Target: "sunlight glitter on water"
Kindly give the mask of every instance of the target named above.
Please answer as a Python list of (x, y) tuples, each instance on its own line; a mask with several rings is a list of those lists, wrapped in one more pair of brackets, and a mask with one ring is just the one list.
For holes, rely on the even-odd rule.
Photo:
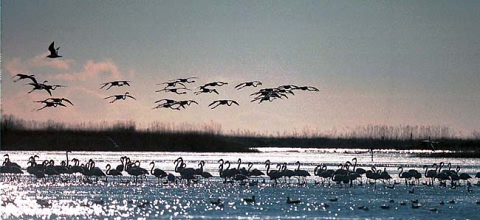
[[(3, 202), (0, 213), (1, 219), (50, 218), (68, 218), (75, 217), (84, 219), (101, 218), (193, 218), (301, 218), (305, 217), (332, 218), (336, 217), (345, 218), (403, 218), (410, 216), (417, 218), (475, 218), (479, 206), (475, 202), (480, 199), (480, 187), (474, 185), (470, 193), (464, 184), (454, 189), (447, 187), (429, 187), (417, 184), (414, 195), (408, 192), (411, 188), (402, 184), (394, 185), (394, 189), (386, 188), (387, 184), (379, 183), (375, 186), (366, 184), (352, 188), (344, 188), (334, 185), (316, 185), (315, 181), (322, 181), (317, 177), (308, 179), (306, 186), (298, 186), (295, 179), (288, 185), (271, 186), (268, 180), (264, 185), (260, 182), (258, 186), (225, 185), (219, 177), (190, 186), (185, 185), (157, 184), (156, 178), (150, 176), (141, 184), (122, 184), (110, 178), (108, 184), (102, 181), (92, 184), (73, 182), (63, 183), (59, 181), (55, 183), (31, 180), (26, 174), (21, 177), (21, 181), (9, 181), (5, 178), (0, 184), (0, 192)], [(462, 172), (474, 173), (480, 171), (480, 159), (416, 158), (405, 154), (385, 153), (377, 153), (372, 164), (368, 155), (340, 152), (324, 152), (312, 153), (297, 149), (297, 152), (271, 151), (251, 154), (243, 153), (175, 153), (151, 152), (72, 152), (68, 158), (77, 158), (84, 162), (91, 158), (97, 161), (97, 166), (103, 169), (107, 163), (117, 166), (121, 155), (128, 155), (134, 160), (140, 160), (145, 168), (150, 168), (146, 165), (154, 159), (156, 166), (170, 172), (174, 170), (173, 160), (182, 155), (188, 167), (196, 167), (197, 162), (204, 159), (207, 163), (205, 170), (211, 172), (214, 176), (218, 176), (218, 159), (231, 160), (234, 167), (238, 158), (242, 158), (242, 168), (248, 162), (255, 162), (253, 167), (265, 171), (263, 162), (269, 158), (273, 163), (286, 162), (294, 168), (293, 162), (302, 160), (301, 168), (312, 172), (315, 164), (324, 163), (332, 169), (337, 169), (336, 165), (357, 156), (359, 166), (368, 169), (370, 165), (375, 165), (380, 169), (386, 167), (396, 182), (401, 182), (396, 167), (400, 165), (421, 170), (421, 166), (442, 162), (451, 162), (462, 167)], [(29, 156), (36, 154), (40, 156), (39, 161), (46, 159), (65, 160), (65, 152), (8, 152), (12, 161), (18, 163), (24, 167)], [(302, 201), (297, 205), (286, 204), (286, 196)], [(422, 208), (414, 209), (410, 200), (419, 199)], [(257, 196), (255, 203), (247, 203), (242, 200), (253, 195)], [(210, 204), (218, 197), (224, 206)], [(369, 207), (368, 211), (357, 208), (361, 206)], [(379, 208), (385, 204), (389, 205), (389, 209)], [(401, 201), (407, 201), (406, 205), (401, 205)], [(446, 205), (441, 205), (439, 201), (445, 201)], [(446, 203), (452, 200), (456, 203)]]

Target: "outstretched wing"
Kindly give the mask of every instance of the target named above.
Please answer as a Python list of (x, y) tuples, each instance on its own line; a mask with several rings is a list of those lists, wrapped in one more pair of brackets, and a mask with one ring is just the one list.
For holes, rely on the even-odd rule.
[(126, 96), (129, 97), (135, 100), (137, 99), (133, 97), (134, 96), (128, 95)]
[(238, 102), (237, 102), (233, 100), (231, 100), (231, 102), (239, 106)]
[(213, 104), (220, 102), (217, 100), (208, 105), (209, 107), (213, 105), (215, 105)]
[(65, 98), (62, 98), (62, 100), (67, 102), (73, 106), (75, 105), (69, 100)]
[(124, 84), (130, 86), (130, 84), (128, 82), (130, 81), (123, 81)]
[(218, 90), (212, 89), (213, 92), (217, 94), (220, 94), (216, 91)]
[(103, 99), (108, 99), (116, 96), (114, 95), (106, 97)]
[(237, 88), (241, 86), (246, 85), (246, 83), (241, 83), (237, 85), (233, 88)]
[(105, 84), (104, 82), (100, 88), (101, 89), (105, 87), (106, 86), (112, 82), (106, 82)]
[(54, 46), (54, 42), (52, 42), (49, 47), (48, 50), (50, 51), (51, 55), (57, 55), (57, 51), (56, 51)]

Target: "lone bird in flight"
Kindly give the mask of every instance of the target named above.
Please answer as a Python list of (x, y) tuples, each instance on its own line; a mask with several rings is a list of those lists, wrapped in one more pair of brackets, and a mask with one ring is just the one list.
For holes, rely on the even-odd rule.
[(190, 89), (186, 88), (167, 88), (163, 89), (155, 91), (156, 92), (162, 92), (160, 91), (170, 92), (178, 94), (185, 94), (188, 92), (181, 92), (178, 90), (189, 90), (190, 92)]
[(109, 96), (103, 99), (108, 99), (113, 97), (116, 98), (109, 103), (113, 103), (118, 100), (125, 100), (128, 96), (128, 98), (132, 98), (132, 99), (136, 100), (133, 96), (129, 95), (129, 92), (124, 93), (126, 94), (116, 95)]
[(53, 102), (53, 101), (51, 102), (47, 101), (43, 100), (45, 101), (35, 101), (33, 102), (44, 103), (45, 105), (45, 106), (39, 109), (36, 110), (39, 111), (45, 108), (50, 107), (55, 107), (60, 106), (67, 107), (63, 104), (58, 102)]
[(50, 55), (46, 56), (49, 58), (56, 58), (63, 57), (58, 55), (58, 51), (60, 47), (56, 48), (54, 46), (54, 42), (52, 42), (49, 47), (48, 50), (50, 51)]
[(19, 77), (12, 82), (18, 82), (20, 80), (24, 79), (28, 79), (32, 80), (33, 83), (37, 83), (37, 81), (34, 75), (18, 74), (17, 74), (11, 78)]
[(238, 102), (237, 102), (233, 100), (217, 100), (213, 102), (208, 106), (214, 106), (210, 108), (213, 109), (219, 106), (219, 105), (223, 105), (232, 106), (230, 105), (235, 104), (239, 106)]
[(99, 88), (101, 89), (108, 85), (111, 85), (105, 90), (109, 90), (111, 87), (116, 86), (120, 87), (123, 86), (130, 86), (129, 82), (131, 81), (111, 81), (113, 82), (109, 82), (103, 83), (101, 87)]
[(239, 90), (245, 87), (251, 86), (256, 87), (260, 85), (261, 85), (263, 84), (259, 81), (250, 81), (252, 82), (247, 82), (241, 83), (235, 86), (236, 89)]

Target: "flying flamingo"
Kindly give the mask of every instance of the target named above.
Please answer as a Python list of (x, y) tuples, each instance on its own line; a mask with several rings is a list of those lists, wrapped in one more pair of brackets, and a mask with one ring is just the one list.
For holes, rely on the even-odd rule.
[(113, 97), (116, 98), (109, 103), (113, 103), (118, 100), (126, 100), (127, 97), (136, 100), (133, 96), (129, 95), (131, 93), (127, 92), (125, 94), (121, 95), (115, 95), (109, 96), (103, 99), (108, 99)]

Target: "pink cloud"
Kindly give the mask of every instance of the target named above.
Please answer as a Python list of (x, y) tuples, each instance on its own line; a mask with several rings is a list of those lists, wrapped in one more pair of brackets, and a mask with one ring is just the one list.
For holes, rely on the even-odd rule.
[(27, 67), (23, 64), (20, 58), (15, 58), (5, 63), (5, 71), (9, 73), (12, 77), (13, 76), (17, 74), (22, 73), (24, 74), (29, 72)]
[(65, 70), (69, 70), (71, 66), (74, 62), (72, 59), (57, 58), (55, 59), (45, 58), (48, 54), (48, 52), (46, 52), (42, 54), (34, 57), (26, 62), (28, 66), (33, 67), (47, 67), (55, 69)]
[(107, 61), (96, 62), (89, 59), (84, 66), (84, 70), (80, 72), (59, 74), (55, 76), (55, 78), (64, 80), (73, 81), (86, 81), (91, 79), (104, 78), (109, 80), (120, 79), (121, 75), (115, 63), (110, 59), (105, 60)]

